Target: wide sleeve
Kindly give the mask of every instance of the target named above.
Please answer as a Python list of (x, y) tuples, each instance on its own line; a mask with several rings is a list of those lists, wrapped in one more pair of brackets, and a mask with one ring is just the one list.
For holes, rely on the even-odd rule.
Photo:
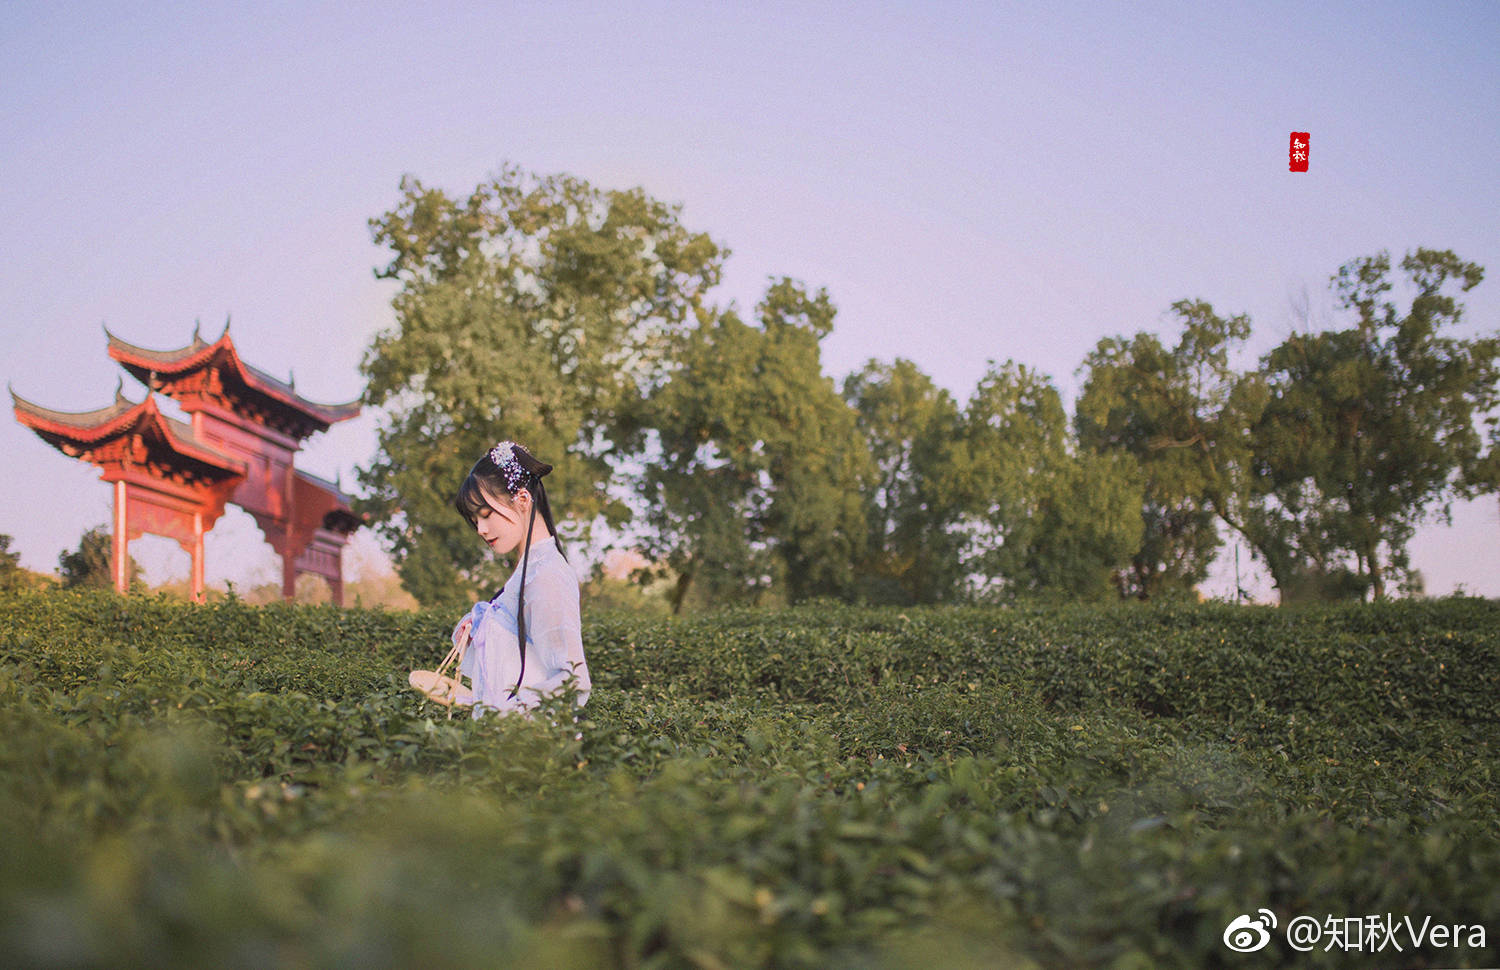
[(571, 677), (575, 679), (580, 707), (586, 702), (591, 689), (591, 681), (582, 647), (578, 581), (569, 567), (546, 571), (527, 583), (525, 602), (527, 634), (544, 677), (527, 685), (540, 696), (551, 695)]
[(473, 678), (476, 674), (477, 657), (482, 644), (481, 628), (486, 615), (491, 611), (489, 602), (479, 601), (455, 627), (452, 636), (455, 647), (459, 642), (459, 630), (467, 620), (469, 624), (468, 634), (470, 641), (463, 651), (460, 664), (460, 671), (463, 675)]

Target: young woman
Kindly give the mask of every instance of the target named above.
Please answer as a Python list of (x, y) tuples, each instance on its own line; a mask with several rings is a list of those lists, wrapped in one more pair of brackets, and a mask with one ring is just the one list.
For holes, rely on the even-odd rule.
[(581, 641), (578, 579), (557, 543), (554, 520), (541, 479), (552, 469), (513, 441), (501, 441), (475, 464), (456, 495), (455, 506), (494, 553), (502, 555), (518, 550), (519, 567), (492, 601), (478, 603), (453, 631), (454, 643), (472, 633), (461, 671), (472, 679), (475, 718), (489, 710), (508, 711), (529, 709), (570, 681), (578, 689), (577, 702), (581, 707), (588, 699), (591, 683)]

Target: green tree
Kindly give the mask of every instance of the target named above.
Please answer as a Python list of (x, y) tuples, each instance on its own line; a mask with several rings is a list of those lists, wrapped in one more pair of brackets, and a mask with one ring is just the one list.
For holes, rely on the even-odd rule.
[(1355, 325), (1345, 330), (1293, 335), (1266, 356), (1262, 366), (1269, 389), (1269, 402), (1254, 432), (1256, 487), (1245, 514), (1245, 533), (1269, 569), (1283, 598), (1369, 595), (1378, 601), (1412, 578), (1406, 544), (1424, 518), (1447, 519), (1452, 499), (1499, 489), (1493, 450), (1485, 457), (1480, 424), (1488, 422), (1494, 435), (1500, 341), (1493, 337), (1458, 339), (1442, 333), (1461, 321), (1463, 308), (1450, 290), (1467, 291), (1482, 281), (1483, 269), (1447, 251), (1417, 249), (1400, 263), (1415, 294), (1404, 314), (1390, 300), (1390, 259), (1386, 253), (1346, 263), (1332, 280), (1343, 308), (1356, 314)]
[(674, 612), (681, 612), (696, 584), (698, 595), (716, 604), (753, 601), (770, 587), (777, 575), (769, 532), (770, 460), (764, 441), (781, 433), (757, 399), (754, 374), (765, 351), (765, 335), (729, 310), (703, 322), (687, 339), (678, 370), (649, 400), (650, 450), (659, 450), (660, 457), (646, 460), (639, 482), (643, 504), (645, 532), (637, 539), (645, 557), (668, 568), (675, 581), (670, 600)]
[(960, 596), (963, 578), (960, 555), (964, 537), (956, 529), (963, 510), (945, 498), (954, 495), (949, 485), (951, 444), (959, 434), (961, 419), (956, 402), (913, 363), (902, 358), (889, 365), (872, 360), (844, 380), (843, 395), (856, 414), (857, 425), (875, 466), (875, 482), (866, 492), (867, 551), (857, 568), (860, 595), (867, 600), (907, 604), (946, 601)]
[(1171, 307), (1182, 324), (1181, 336), (1170, 350), (1150, 333), (1102, 339), (1080, 369), (1086, 376), (1074, 416), (1080, 443), (1094, 452), (1128, 454), (1138, 463), (1144, 480), (1142, 541), (1127, 567), (1115, 577), (1121, 594), (1145, 600), (1168, 591), (1190, 592), (1204, 579), (1221, 544), (1219, 520), (1238, 525), (1235, 502), (1242, 493), (1250, 462), (1248, 429), (1265, 405), (1264, 385), (1259, 375), (1238, 373), (1229, 364), (1230, 349), (1250, 336), (1250, 322), (1247, 316), (1220, 317), (1208, 302), (1181, 300)]
[(23, 579), (24, 573), (19, 565), (20, 553), (9, 551), (13, 541), (13, 537), (7, 534), (0, 534), (0, 592), (10, 592), (20, 588), (24, 585)]
[(871, 477), (868, 455), (856, 430), (854, 414), (820, 370), (820, 342), (832, 328), (835, 310), (825, 291), (810, 294), (794, 280), (774, 280), (757, 309), (759, 327), (743, 322), (732, 309), (705, 318), (686, 341), (677, 370), (649, 400), (647, 414), (652, 440), (640, 485), (648, 531), (641, 541), (646, 555), (666, 564), (678, 578), (672, 608), (679, 611), (695, 582), (716, 603), (756, 600), (777, 585), (792, 602), (818, 595), (852, 596), (854, 567), (864, 543), (862, 494)]
[(723, 252), (710, 238), (682, 227), (678, 208), (652, 199), (640, 190), (602, 191), (570, 176), (535, 177), (511, 167), (457, 201), (409, 176), (401, 181), (402, 199), (395, 209), (371, 221), (374, 239), (392, 252), (391, 262), (377, 275), (397, 281), (394, 328), (377, 336), (363, 359), (367, 404), (386, 408), (375, 458), (359, 474), (370, 496), (362, 505), (390, 546), (404, 586), (424, 605), (463, 599), (499, 580), (499, 572), (449, 503), (471, 462), (502, 437), (520, 441), (557, 468), (547, 484), (556, 509), (579, 535), (600, 521), (619, 526), (629, 509), (608, 490), (622, 444), (639, 431), (641, 402), (663, 381), (686, 331), (703, 311), (704, 293), (719, 281)]
[(869, 454), (856, 428), (856, 416), (821, 369), (820, 343), (832, 330), (836, 311), (825, 289), (809, 295), (798, 282), (784, 278), (773, 281), (757, 310), (769, 347), (760, 373), (769, 407), (784, 429), (770, 469), (774, 491), (769, 520), (787, 568), (786, 585), (790, 602), (817, 596), (853, 597), (854, 567), (865, 546), (863, 495), (874, 478)]
[(964, 526), (969, 542), (964, 564), (966, 571), (986, 578), (991, 589), (1006, 597), (1042, 594), (1052, 596), (1095, 597), (1109, 593), (1111, 573), (1127, 560), (1140, 542), (1142, 485), (1133, 461), (1120, 455), (1096, 453), (1073, 448), (1059, 392), (1048, 378), (1010, 360), (1001, 366), (991, 365), (966, 405), (962, 433), (951, 449), (953, 497), (965, 507)]
[[(65, 551), (59, 555), (59, 570), (64, 587), (90, 587), (111, 588), (114, 583), (112, 567), (112, 535), (108, 526), (100, 525), (86, 531), (81, 538), (79, 545), (75, 550)], [(139, 583), (140, 567), (131, 556), (127, 564), (127, 583), (133, 587)]]

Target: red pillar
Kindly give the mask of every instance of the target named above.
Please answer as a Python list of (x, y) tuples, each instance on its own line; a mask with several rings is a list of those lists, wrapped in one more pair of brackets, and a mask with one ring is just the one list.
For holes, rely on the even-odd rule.
[(114, 484), (114, 505), (113, 530), (111, 554), (114, 583), (118, 592), (123, 593), (128, 592), (128, 545), (127, 486), (123, 480), (117, 480)]
[(295, 479), (294, 462), (289, 459), (282, 488), (284, 514), (286, 523), (284, 541), (286, 551), (283, 556), (283, 596), (286, 601), (294, 601), (297, 572), (295, 561), (299, 550), (295, 549), (297, 525), (295, 493)]
[(294, 599), (297, 572), (295, 564), (295, 557), (292, 553), (290, 537), (289, 535), (283, 543), (282, 557), (283, 561), (283, 595), (285, 600), (290, 601)]
[(337, 607), (343, 607), (342, 550), (340, 550), (340, 574), (337, 579), (325, 577), (328, 581), (330, 587), (331, 599), (332, 604)]
[(193, 541), (191, 555), (191, 598), (196, 603), (204, 603), (204, 543), (203, 512), (194, 512), (193, 523)]

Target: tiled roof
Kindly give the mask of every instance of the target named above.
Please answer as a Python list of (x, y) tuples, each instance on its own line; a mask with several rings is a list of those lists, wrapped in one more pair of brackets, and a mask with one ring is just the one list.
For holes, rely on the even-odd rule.
[(10, 393), (17, 419), (55, 446), (65, 441), (84, 446), (102, 442), (146, 423), (157, 423), (171, 448), (185, 457), (228, 472), (242, 474), (247, 470), (243, 462), (223, 453), (195, 436), (190, 425), (161, 413), (153, 398), (149, 396), (141, 402), (130, 402), (117, 387), (115, 402), (105, 407), (83, 412), (66, 412), (44, 407), (21, 397), (12, 389)]
[(171, 375), (187, 373), (205, 366), (218, 366), (246, 388), (300, 414), (304, 418), (324, 427), (357, 416), (361, 408), (359, 400), (337, 404), (315, 402), (297, 393), (293, 385), (241, 360), (232, 342), (227, 324), (223, 334), (213, 343), (204, 342), (195, 328), (192, 341), (184, 347), (172, 350), (154, 350), (129, 343), (106, 330), (110, 355), (146, 383), (149, 372)]

